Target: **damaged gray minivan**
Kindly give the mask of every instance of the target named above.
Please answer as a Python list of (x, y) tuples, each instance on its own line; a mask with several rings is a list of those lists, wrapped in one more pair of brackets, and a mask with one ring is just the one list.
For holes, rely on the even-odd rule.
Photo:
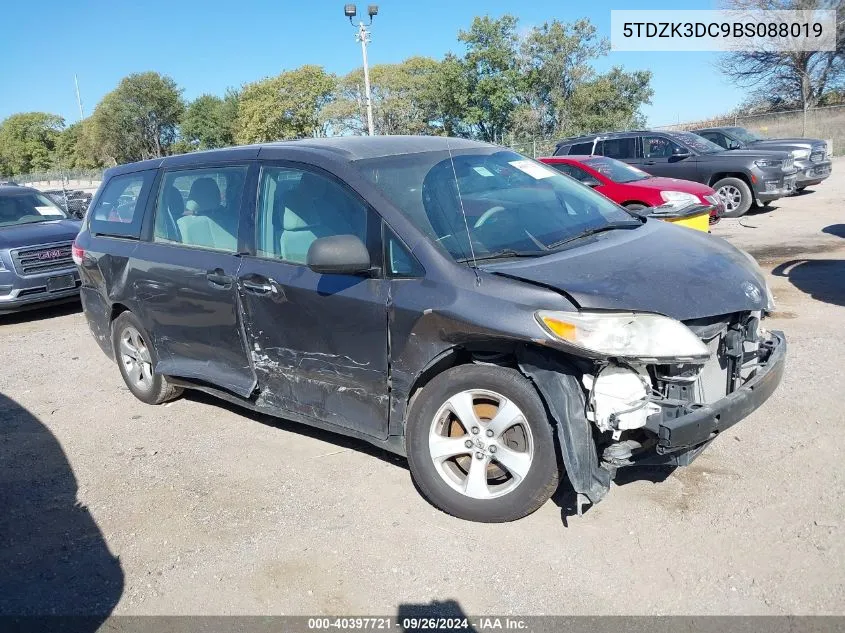
[(686, 465), (721, 433), (751, 413), (770, 396), (781, 380), (787, 348), (783, 334), (763, 328), (763, 319), (774, 306), (764, 276), (752, 258), (721, 239), (628, 212), (586, 186), (505, 148), (466, 140), (429, 137), (345, 137), (264, 144), (168, 157), (113, 168), (107, 172), (72, 250), (83, 281), (81, 295), (90, 329), (104, 352), (115, 360), (130, 391), (152, 405), (175, 398), (185, 388), (201, 390), (248, 408), (360, 438), (405, 456), (421, 493), (442, 510), (473, 521), (511, 521), (535, 511), (551, 496), (565, 472), (582, 504), (601, 500), (618, 468), (642, 464)]

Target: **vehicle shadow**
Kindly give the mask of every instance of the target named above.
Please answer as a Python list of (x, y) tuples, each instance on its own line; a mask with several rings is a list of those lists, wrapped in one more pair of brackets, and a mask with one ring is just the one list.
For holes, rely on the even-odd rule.
[(67, 458), (56, 438), (36, 417), (12, 399), (0, 393), (0, 539), (0, 616), (44, 616), (67, 615), (88, 616), (75, 621), (74, 630), (95, 631), (112, 611), (123, 593), (124, 575), (118, 558), (112, 555), (99, 528), (86, 507), (77, 502), (77, 483)]
[(226, 409), (231, 412), (268, 426), (336, 445), (340, 448), (363, 453), (407, 470), (408, 466), (405, 458), (362, 440), (290, 420), (273, 416), (248, 409), (215, 397), (198, 390), (190, 389), (184, 392), (184, 399)]
[[(403, 603), (398, 606), (396, 616), (397, 630), (404, 632), (431, 631), (440, 632), (460, 630), (472, 633), (478, 630), (468, 620), (468, 616), (456, 600), (450, 599), (443, 601), (434, 601), (424, 604)], [(467, 627), (463, 626), (463, 620), (467, 620)]]
[(834, 224), (826, 227), (822, 229), (823, 233), (836, 236), (836, 237), (845, 238), (845, 224)]
[(795, 287), (819, 301), (835, 305), (845, 306), (845, 260), (813, 259), (795, 259), (780, 264), (773, 269), (772, 274), (776, 276), (787, 278)]
[(75, 300), (69, 302), (43, 307), (32, 308), (9, 314), (0, 314), (0, 326), (45, 320), (51, 319), (78, 313), (82, 311), (81, 301)]
[[(676, 470), (676, 466), (633, 466), (619, 469), (611, 484), (611, 490), (606, 494), (611, 495), (614, 487), (627, 485), (634, 482), (643, 481), (654, 483), (660, 483), (664, 481)], [(577, 494), (568, 479), (565, 475), (551, 499), (560, 508), (561, 522), (565, 528), (569, 528), (568, 518), (578, 515)], [(587, 503), (582, 509), (582, 514), (588, 513), (594, 506)]]

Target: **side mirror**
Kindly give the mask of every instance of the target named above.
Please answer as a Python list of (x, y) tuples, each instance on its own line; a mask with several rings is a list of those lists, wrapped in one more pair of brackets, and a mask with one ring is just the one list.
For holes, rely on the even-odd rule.
[(353, 275), (368, 271), (371, 266), (371, 262), (368, 250), (364, 243), (357, 237), (352, 235), (339, 235), (316, 239), (311, 245), (307, 253), (306, 260), (308, 267), (316, 273), (325, 274), (340, 274)]
[(679, 147), (674, 147), (672, 153), (672, 158), (685, 158), (690, 156), (691, 154), (687, 149)]

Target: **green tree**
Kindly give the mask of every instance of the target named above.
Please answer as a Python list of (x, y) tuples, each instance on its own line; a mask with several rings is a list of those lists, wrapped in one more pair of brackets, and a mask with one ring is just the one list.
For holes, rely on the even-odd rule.
[(331, 99), (335, 87), (336, 77), (325, 72), (321, 66), (306, 65), (294, 70), (284, 72), (277, 76), (249, 84), (243, 88), (238, 106), (235, 140), (239, 143), (249, 143), (317, 136), (324, 132), (318, 113)]
[(67, 127), (60, 135), (57, 140), (55, 150), (55, 164), (59, 167), (69, 169), (89, 169), (103, 166), (102, 157), (99, 153), (94, 131), (94, 123), (91, 116)]
[(206, 94), (202, 95), (189, 104), (186, 110), (180, 126), (180, 131), (182, 139), (195, 149), (208, 149), (228, 146), (235, 144), (235, 128), (238, 110), (238, 91), (228, 90), (224, 98)]
[(167, 155), (177, 136), (177, 127), (185, 109), (180, 90), (172, 78), (153, 72), (131, 74), (120, 81), (117, 88), (105, 96), (97, 106), (93, 115), (94, 132), (101, 154), (118, 163), (135, 161)]
[[(432, 84), (433, 78), (441, 66), (437, 61), (426, 57), (413, 57), (397, 64), (379, 64), (370, 68), (371, 94), (375, 134), (414, 134), (431, 133), (436, 107)], [(367, 122), (363, 70), (359, 68), (338, 80), (334, 98), (322, 109), (320, 118), (324, 125), (324, 133), (347, 134), (367, 134)]]
[[(517, 63), (518, 37), (516, 32), (518, 21), (513, 15), (505, 15), (497, 19), (487, 16), (474, 18), (469, 30), (459, 32), (458, 39), (465, 44), (467, 51), (460, 63), (461, 73), (453, 88), (463, 92), (451, 101), (463, 106), (462, 122), (475, 136), (488, 141), (499, 140), (507, 129), (517, 102), (517, 95), (520, 85)], [(461, 113), (455, 112), (446, 112), (453, 118)]]
[(12, 115), (0, 123), (0, 159), (6, 172), (11, 175), (24, 174), (34, 171), (48, 169), (53, 165), (55, 147), (64, 125), (64, 119), (57, 115), (40, 112), (31, 112)]

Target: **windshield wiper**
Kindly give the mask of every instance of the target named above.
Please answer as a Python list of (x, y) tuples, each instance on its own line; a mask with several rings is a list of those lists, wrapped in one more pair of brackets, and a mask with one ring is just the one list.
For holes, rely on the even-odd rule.
[(548, 248), (553, 249), (564, 245), (570, 242), (600, 233), (612, 230), (634, 228), (641, 226), (644, 222), (635, 220), (631, 222), (621, 222), (607, 225), (600, 227), (592, 228), (575, 235), (553, 243), (548, 245)]
[[(502, 249), (494, 252), (476, 256), (474, 261), (482, 261), (514, 257), (536, 257), (546, 254), (542, 252), (532, 251), (519, 251), (512, 249)], [(455, 260), (460, 263), (466, 263), (474, 260), (472, 257), (467, 257)]]

